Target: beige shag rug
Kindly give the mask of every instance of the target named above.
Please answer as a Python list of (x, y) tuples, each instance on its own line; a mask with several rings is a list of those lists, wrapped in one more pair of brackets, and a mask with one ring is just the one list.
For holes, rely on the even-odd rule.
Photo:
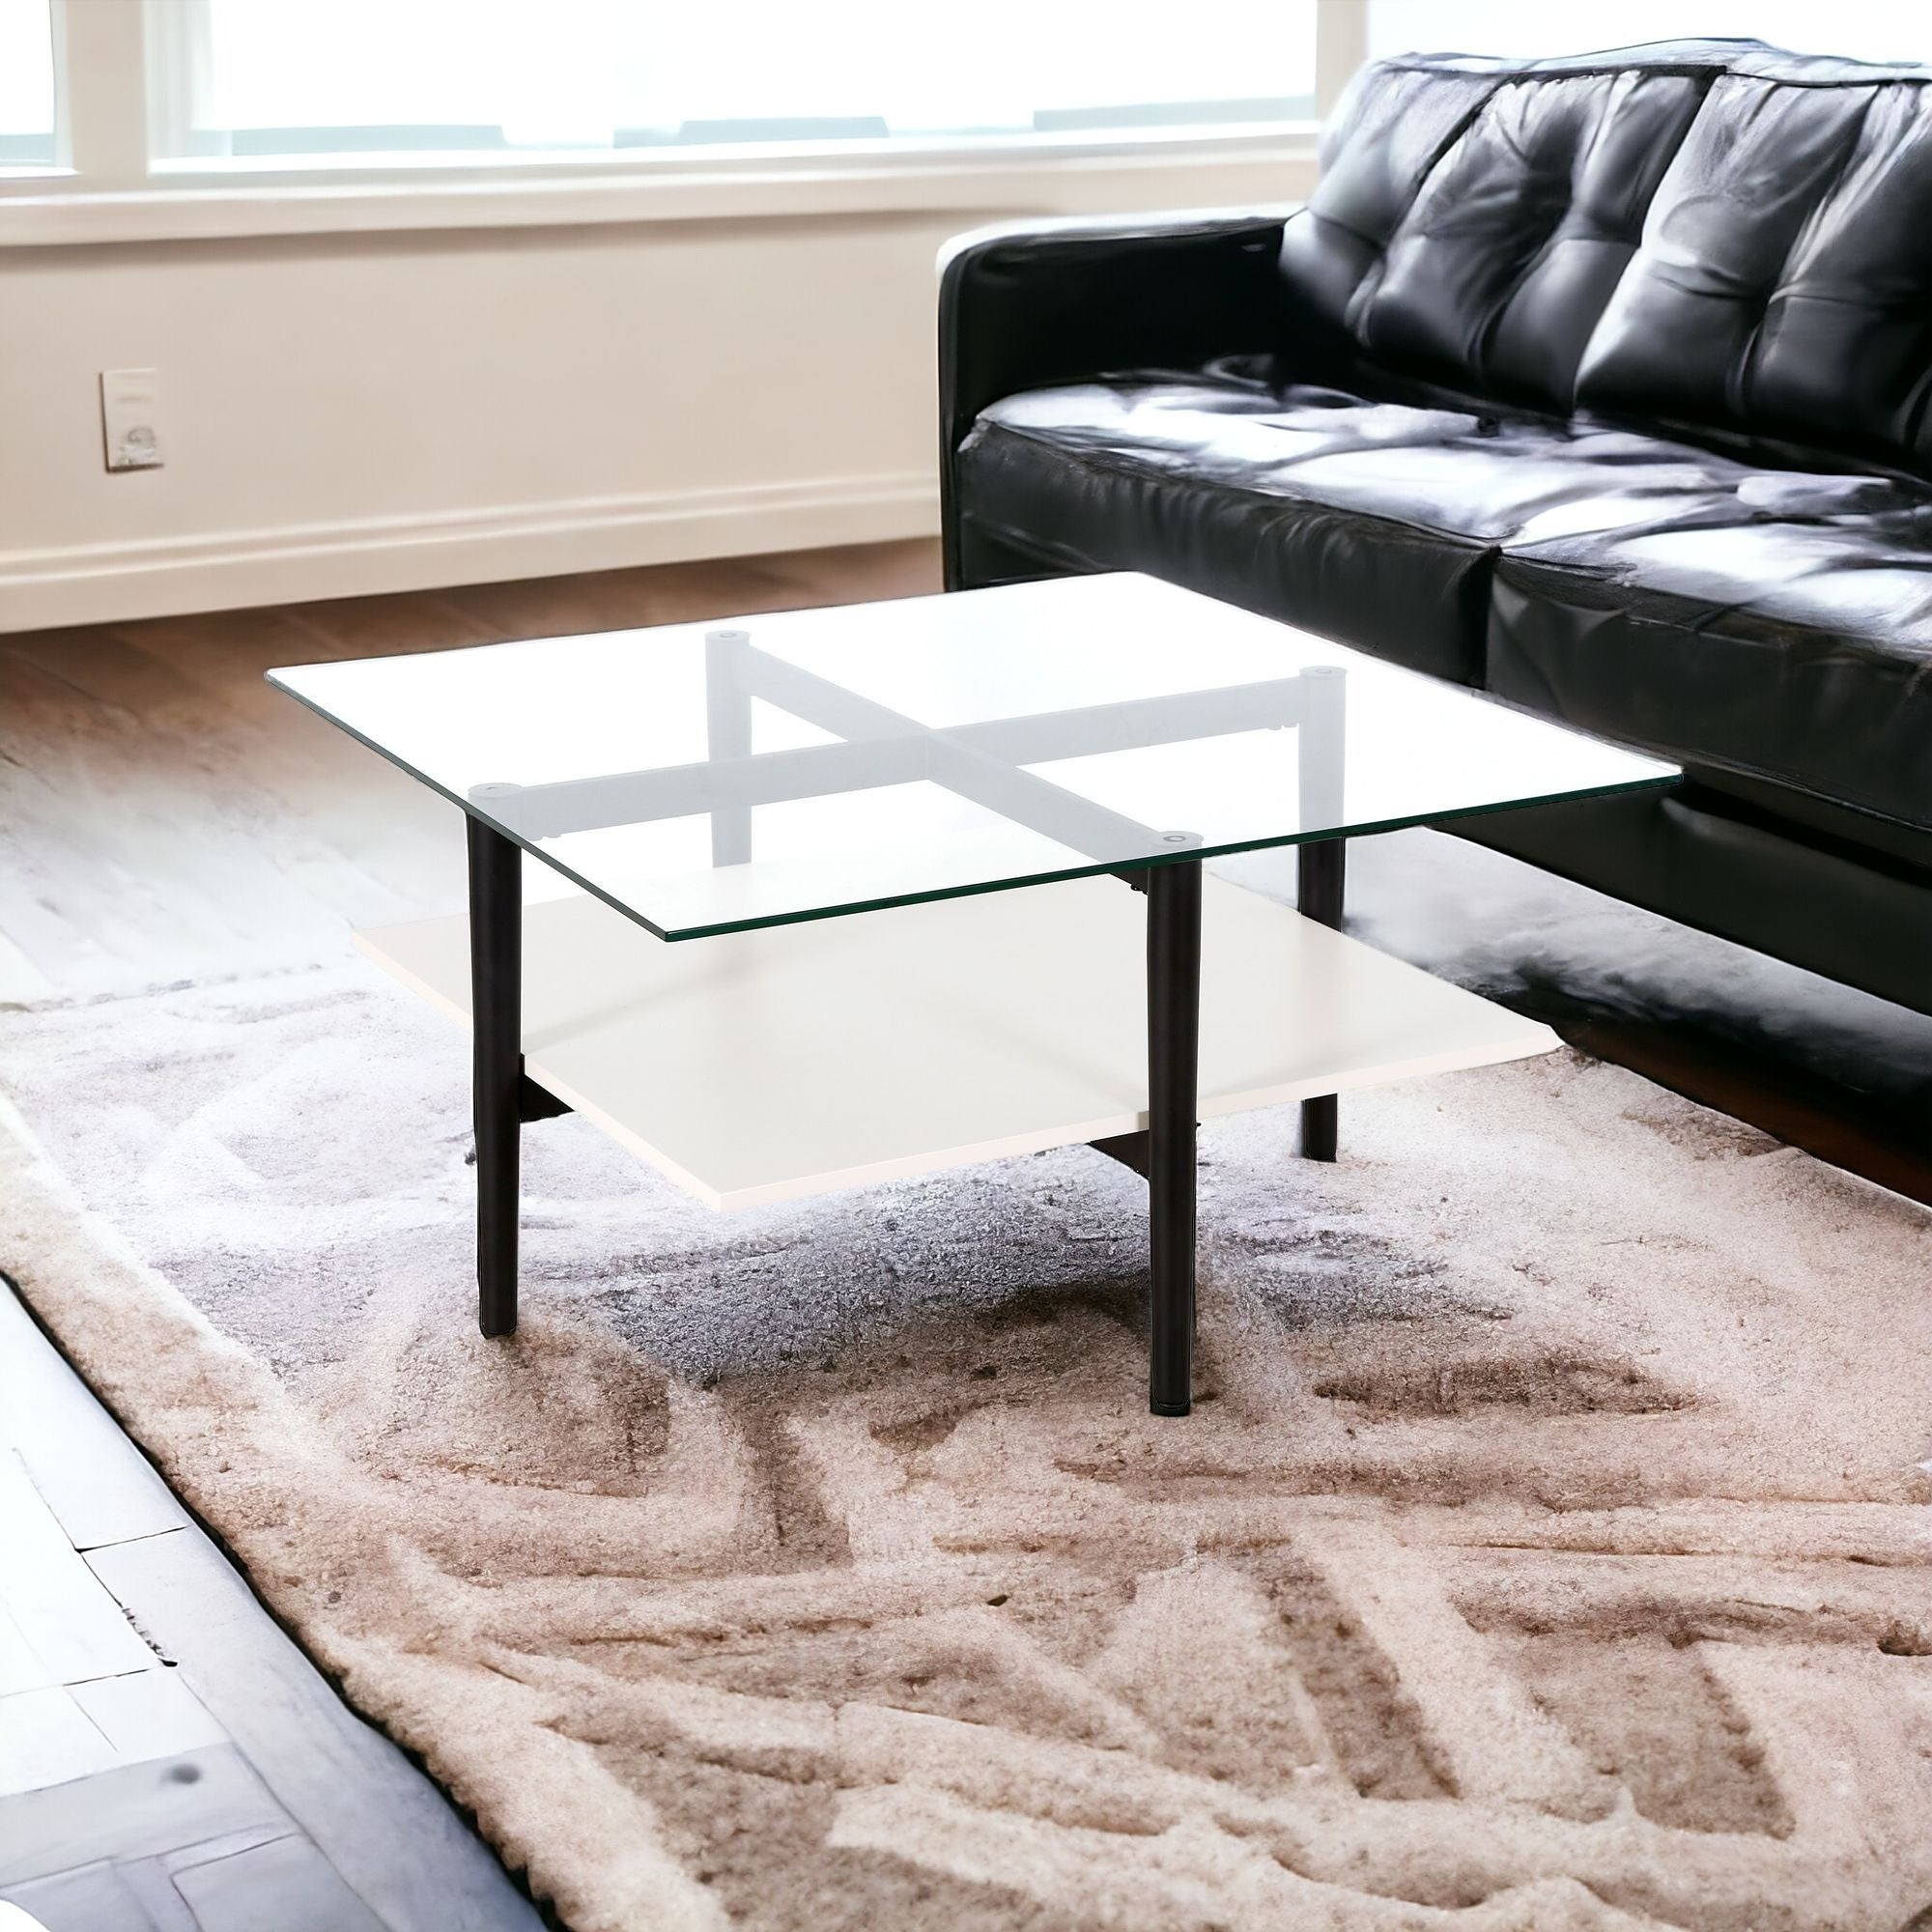
[(526, 1325), (513, 1345), (482, 1343), (470, 1323), (464, 1037), (357, 966), (0, 1018), (0, 1070), (19, 1114), (0, 1136), (0, 1261), (82, 1369), (360, 1708), (421, 1754), (576, 1932), (1408, 1928), (1899, 1932), (1932, 1904), (1932, 1216), (1617, 1070), (1565, 1056), (1350, 1098), (1337, 1168), (1296, 1162), (1288, 1112), (1212, 1125), (1204, 1136), (1203, 1403), (1189, 1422), (1145, 1415), (1140, 1183), (1084, 1149), (725, 1219), (710, 1215), (570, 1118), (527, 1130)]

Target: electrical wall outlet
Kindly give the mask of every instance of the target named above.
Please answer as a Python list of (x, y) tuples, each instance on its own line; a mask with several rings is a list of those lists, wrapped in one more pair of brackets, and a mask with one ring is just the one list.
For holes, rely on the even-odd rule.
[(102, 371), (99, 379), (106, 469), (111, 471), (159, 468), (163, 462), (158, 421), (158, 389), (156, 372), (152, 368)]

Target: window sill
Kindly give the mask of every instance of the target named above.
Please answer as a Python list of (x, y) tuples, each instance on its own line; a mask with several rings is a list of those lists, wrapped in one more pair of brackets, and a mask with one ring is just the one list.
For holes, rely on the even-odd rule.
[[(1056, 213), (1084, 187), (1131, 190), (1135, 177), (1160, 177), (1165, 185), (1235, 166), (1285, 169), (1311, 166), (1317, 154), (1314, 126), (1279, 126), (1109, 138), (1046, 136), (939, 149), (906, 147), (888, 153), (839, 150), (808, 158), (751, 150), (641, 165), (626, 156), (604, 161), (411, 170), (374, 175), (341, 167), (242, 171), (175, 163), (156, 170), (149, 185), (123, 190), (47, 187), (45, 178), (0, 183), (0, 247), (480, 228), (807, 217), (872, 213)], [(1284, 198), (1306, 185), (1285, 176)]]

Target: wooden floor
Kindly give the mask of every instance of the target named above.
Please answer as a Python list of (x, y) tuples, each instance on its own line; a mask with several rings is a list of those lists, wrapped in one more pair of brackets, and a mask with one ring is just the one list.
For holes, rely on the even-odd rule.
[(541, 1932), (540, 1915), (436, 1788), (386, 1740), (354, 1716), (278, 1627), (7, 1291), (0, 1285), (0, 1895), (58, 1932)]
[(282, 665), (671, 622), (938, 590), (938, 545), (921, 542), (689, 565), (0, 637), (0, 1003), (118, 993), (185, 980), (230, 977), (345, 952), (350, 928), (456, 909), (464, 892), (461, 820), (443, 801), (266, 685), (262, 673)]

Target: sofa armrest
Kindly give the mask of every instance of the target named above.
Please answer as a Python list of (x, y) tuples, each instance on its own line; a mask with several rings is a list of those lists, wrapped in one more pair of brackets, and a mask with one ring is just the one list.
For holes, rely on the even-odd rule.
[(1099, 222), (1078, 219), (1008, 225), (957, 237), (942, 253), (938, 325), (942, 511), (949, 584), (954, 581), (953, 469), (957, 448), (981, 409), (1016, 391), (1134, 367), (1197, 367), (1216, 356), (1273, 348), (1278, 330), (1275, 265), (1288, 210), (1274, 211), (1151, 215)]

